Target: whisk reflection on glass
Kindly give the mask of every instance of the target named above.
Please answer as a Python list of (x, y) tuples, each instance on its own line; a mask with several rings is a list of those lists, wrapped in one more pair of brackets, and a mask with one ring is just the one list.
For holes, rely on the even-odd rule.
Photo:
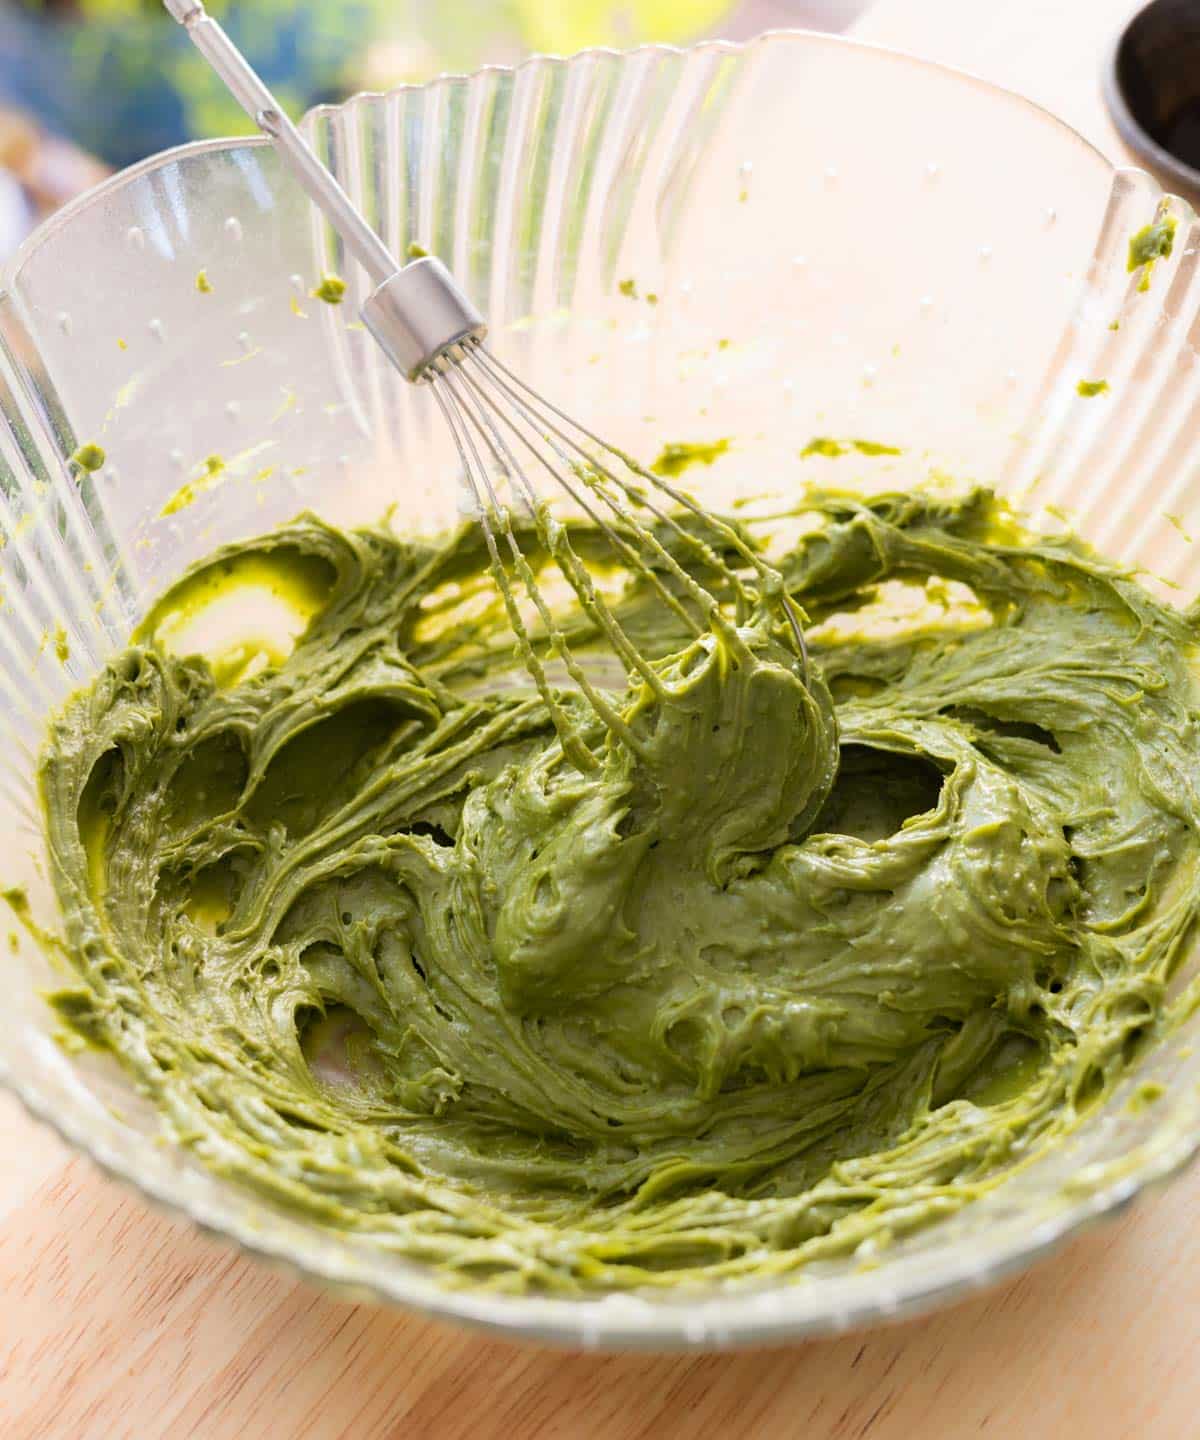
[[(542, 398), (486, 349), (487, 324), (439, 260), (426, 255), (401, 267), (223, 30), (197, 0), (163, 0), (170, 12), (262, 132), (272, 140), (290, 170), (367, 273), (374, 288), (360, 310), (363, 322), (398, 370), (412, 383), (428, 385), (454, 438), (474, 513), (524, 663), (552, 716), (568, 758), (583, 771), (600, 763), (569, 722), (542, 660), (547, 650), (557, 656), (593, 712), (613, 736), (636, 752), (640, 742), (610, 698), (588, 677), (556, 620), (519, 536), (532, 533), (629, 676), (665, 699), (667, 681), (626, 632), (545, 496), (542, 486), (566, 496), (609, 542), (618, 563), (648, 583), (693, 636), (716, 633), (735, 656), (746, 649), (738, 627), (765, 608), (776, 616), (807, 678), (807, 653), (798, 610), (776, 573), (733, 526), (712, 515), (683, 492)], [(545, 634), (534, 636), (515, 596), (514, 581), (519, 581)], [(711, 587), (694, 578), (697, 570), (712, 577)], [(514, 507), (524, 523), (513, 524)]]

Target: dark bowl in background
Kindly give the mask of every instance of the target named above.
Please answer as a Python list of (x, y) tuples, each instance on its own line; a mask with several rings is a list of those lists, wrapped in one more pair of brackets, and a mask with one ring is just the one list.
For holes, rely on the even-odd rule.
[(1120, 135), (1167, 187), (1193, 199), (1200, 200), (1200, 0), (1153, 0), (1130, 19), (1115, 43), (1104, 76), (1104, 96)]

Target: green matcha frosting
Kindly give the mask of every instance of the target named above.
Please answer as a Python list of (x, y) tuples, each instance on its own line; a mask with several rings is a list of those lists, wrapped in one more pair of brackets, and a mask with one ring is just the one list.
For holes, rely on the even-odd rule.
[[(687, 593), (671, 577), (602, 566), (605, 544), (585, 523), (569, 531), (653, 673), (624, 680), (589, 614), (561, 600), (554, 617), (621, 724), (604, 726), (543, 650), (560, 721), (514, 659), (507, 613), (474, 530), (431, 544), (372, 529), (344, 533), (308, 517), (216, 554), (155, 606), (137, 637), (52, 720), (39, 770), (53, 871), (76, 981), (53, 998), (70, 1031), (114, 1052), (160, 1108), (167, 1133), (217, 1171), (326, 1226), (437, 1267), (447, 1282), (564, 1291), (776, 1275), (881, 1244), (961, 1208), (1064, 1135), (1192, 1000), (1167, 985), (1193, 937), (1198, 910), (1195, 623), (1074, 542), (1031, 538), (982, 490), (959, 496), (810, 497), (800, 539), (775, 563), (809, 619), (807, 664), (767, 595), (747, 613), (728, 603), (693, 634)], [(250, 573), (305, 601), (307, 624), (293, 646), (209, 659), (171, 653), (171, 621)], [(720, 599), (721, 575), (666, 527), (661, 543)], [(530, 540), (530, 560), (548, 584), (554, 562)], [(737, 568), (725, 529), (708, 542)]]

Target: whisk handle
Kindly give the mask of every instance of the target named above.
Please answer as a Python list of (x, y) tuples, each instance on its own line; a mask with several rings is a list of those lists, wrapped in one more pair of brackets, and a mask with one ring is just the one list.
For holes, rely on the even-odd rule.
[(371, 278), (374, 288), (361, 310), (363, 321), (395, 366), (413, 383), (425, 378), (441, 358), (457, 346), (482, 340), (486, 334), (485, 321), (438, 259), (427, 256), (401, 267), (276, 101), (273, 95), (217, 21), (208, 16), (201, 0), (164, 0), (164, 5), (261, 131), (270, 138), (293, 174)]
[(187, 30), (190, 39), (260, 130), (270, 138), (297, 180), (322, 211), (377, 287), (397, 273), (400, 268), (393, 256), (338, 183), (314, 152), (218, 22), (209, 16), (200, 0), (164, 0), (165, 9)]

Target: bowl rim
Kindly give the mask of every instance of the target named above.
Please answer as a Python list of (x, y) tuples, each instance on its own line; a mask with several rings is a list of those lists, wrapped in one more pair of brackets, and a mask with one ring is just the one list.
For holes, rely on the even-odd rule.
[[(1041, 103), (985, 79), (966, 68), (929, 59), (899, 47), (884, 45), (852, 36), (800, 27), (773, 27), (742, 41), (711, 37), (685, 46), (650, 41), (627, 49), (598, 45), (565, 55), (535, 52), (510, 65), (488, 64), (471, 71), (445, 71), (423, 82), (407, 82), (384, 90), (358, 89), (339, 103), (321, 103), (306, 110), (297, 124), (305, 132), (320, 120), (403, 94), (434, 91), (489, 75), (515, 76), (541, 66), (565, 67), (606, 58), (622, 61), (641, 56), (685, 56), (693, 54), (744, 54), (779, 41), (815, 42), (899, 58), (916, 66), (958, 78), (1021, 105), (1044, 118), (1098, 158), (1111, 171), (1146, 175), (1157, 184), (1154, 176), (1136, 166), (1118, 166), (1093, 142)], [(0, 294), (9, 289), (24, 264), (41, 245), (83, 210), (148, 173), (196, 155), (223, 150), (270, 147), (273, 142), (263, 133), (192, 140), (157, 152), (119, 170), (72, 199), (44, 219), (0, 265)]]
[[(402, 1306), (421, 1315), (452, 1321), (495, 1336), (572, 1348), (674, 1351), (716, 1351), (837, 1334), (871, 1324), (906, 1318), (952, 1302), (998, 1282), (1054, 1252), (1089, 1225), (1120, 1212), (1149, 1187), (1180, 1173), (1200, 1154), (1200, 1128), (1182, 1131), (1154, 1149), (1134, 1174), (1128, 1170), (1029, 1229), (1017, 1228), (983, 1262), (950, 1252), (934, 1274), (856, 1298), (834, 1310), (794, 1304), (822, 1282), (795, 1276), (764, 1288), (696, 1291), (696, 1304), (662, 1304), (635, 1292), (565, 1297), (503, 1294), (444, 1285), (433, 1270), (413, 1264), (370, 1273), (360, 1254), (332, 1242), (303, 1255), (276, 1229), (258, 1226), (232, 1210), (218, 1194), (191, 1194), (165, 1173), (149, 1173), (102, 1136), (89, 1132), (83, 1115), (58, 1113), (34, 1076), (18, 1076), (0, 1056), (0, 1084), (16, 1096), (32, 1119), (44, 1124), (104, 1172), (173, 1219), (183, 1219), (285, 1272), (320, 1283), (352, 1298)], [(339, 104), (313, 106), (300, 122), (306, 129), (325, 117), (396, 95), (463, 83), (485, 74), (513, 75), (535, 67), (650, 55), (741, 54), (776, 43), (801, 41), (873, 52), (956, 77), (1036, 112), (1101, 160), (1111, 177), (1124, 173), (1156, 180), (1138, 167), (1116, 166), (1096, 145), (1042, 105), (959, 68), (854, 37), (796, 28), (768, 30), (745, 41), (710, 39), (688, 46), (645, 44), (626, 50), (598, 46), (567, 56), (532, 54), (513, 66), (489, 65), (469, 73), (450, 73), (385, 91), (358, 91)], [(159, 152), (117, 172), (49, 216), (0, 267), (0, 297), (14, 286), (26, 261), (52, 236), (86, 208), (146, 174), (195, 155), (268, 146), (265, 135), (197, 140)]]

